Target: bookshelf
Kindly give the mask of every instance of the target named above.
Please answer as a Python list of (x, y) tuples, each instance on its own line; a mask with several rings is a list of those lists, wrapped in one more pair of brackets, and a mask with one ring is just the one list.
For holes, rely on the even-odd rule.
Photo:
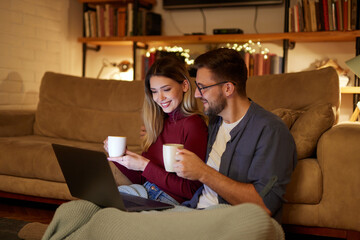
[[(323, 42), (356, 42), (356, 55), (360, 54), (360, 30), (346, 31), (328, 31), (306, 32), (287, 32), (288, 28), (288, 17), (287, 10), (285, 10), (285, 19), (284, 33), (249, 34), (235, 34), (213, 35), (197, 35), (175, 36), (137, 36), (115, 37), (79, 37), (77, 41), (83, 44), (83, 75), (85, 75), (85, 60), (87, 48), (95, 50), (87, 45), (95, 45), (97, 50), (102, 46), (110, 45), (115, 46), (128, 46), (133, 48), (133, 54), (134, 62), (135, 64), (136, 50), (139, 47), (147, 47), (152, 44), (205, 44), (228, 43), (238, 43), (252, 41), (268, 42), (283, 41), (283, 54), (284, 60), (283, 69), (286, 73), (287, 55), (288, 49), (294, 47), (296, 43)], [(78, 0), (84, 4), (97, 3), (118, 3), (125, 4), (131, 2), (134, 4), (134, 10), (141, 4), (151, 7), (157, 0)], [(360, 93), (359, 80), (355, 81), (355, 87), (347, 87), (341, 88), (341, 93), (346, 94), (354, 94), (354, 101), (358, 102), (358, 97)], [(288, 0), (285, 0), (285, 9), (288, 9)]]
[(131, 45), (135, 42), (146, 44), (156, 43), (167, 44), (192, 44), (196, 43), (200, 44), (213, 43), (226, 43), (247, 42), (248, 40), (266, 42), (271, 42), (284, 40), (288, 40), (293, 43), (300, 42), (346, 42), (355, 41), (357, 37), (360, 37), (360, 29), (355, 31), (336, 31), (318, 32), (278, 33), (256, 34), (234, 34), (212, 35), (198, 35), (176, 36), (142, 36), (120, 37), (96, 38), (86, 38), (82, 37), (78, 38), (78, 42), (96, 45)]

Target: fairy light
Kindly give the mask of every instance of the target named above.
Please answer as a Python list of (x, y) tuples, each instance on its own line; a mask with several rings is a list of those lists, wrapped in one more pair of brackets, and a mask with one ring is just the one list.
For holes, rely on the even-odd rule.
[(146, 51), (146, 56), (149, 57), (151, 52), (152, 53), (158, 51), (162, 51), (179, 53), (180, 55), (180, 56), (184, 57), (185, 62), (187, 65), (191, 65), (194, 64), (194, 59), (191, 59), (190, 56), (190, 50), (188, 49), (184, 49), (181, 47), (175, 46), (169, 47), (171, 46), (161, 46), (157, 48), (154, 47), (152, 48), (147, 52)]
[(251, 40), (249, 40), (249, 41), (243, 44), (233, 43), (235, 44), (227, 43), (226, 43), (224, 47), (226, 48), (233, 49), (237, 51), (243, 51), (248, 52), (251, 54), (258, 52), (263, 55), (266, 60), (268, 57), (269, 52), (270, 52), (268, 48), (264, 48), (261, 43), (259, 41), (255, 43)]

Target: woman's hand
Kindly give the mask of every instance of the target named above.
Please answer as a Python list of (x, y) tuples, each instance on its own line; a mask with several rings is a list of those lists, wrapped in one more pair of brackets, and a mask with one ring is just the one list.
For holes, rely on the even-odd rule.
[(125, 167), (128, 169), (138, 171), (144, 171), (144, 170), (149, 162), (150, 160), (147, 159), (142, 156), (132, 152), (128, 150), (126, 150), (125, 155), (124, 155), (120, 157), (109, 157), (108, 160), (116, 162)]
[(108, 154), (108, 138), (107, 138), (103, 141), (104, 145), (104, 148)]

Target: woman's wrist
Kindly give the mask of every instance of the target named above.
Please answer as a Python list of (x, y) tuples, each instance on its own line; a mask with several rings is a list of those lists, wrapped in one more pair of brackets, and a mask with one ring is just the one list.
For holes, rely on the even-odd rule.
[(149, 159), (144, 158), (143, 164), (143, 168), (142, 171), (144, 171), (150, 161)]

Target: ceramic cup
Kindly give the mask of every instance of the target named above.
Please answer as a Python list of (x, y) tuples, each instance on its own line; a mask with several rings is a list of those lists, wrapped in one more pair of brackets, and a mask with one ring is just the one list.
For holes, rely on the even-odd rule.
[(174, 162), (175, 164), (175, 156), (177, 151), (175, 150), (179, 149), (183, 149), (184, 147), (184, 145), (180, 144), (164, 144), (163, 147), (163, 158), (165, 169), (168, 172), (174, 172), (173, 167)]
[(126, 147), (126, 137), (120, 136), (108, 136), (108, 149), (109, 157), (118, 157), (124, 155)]

